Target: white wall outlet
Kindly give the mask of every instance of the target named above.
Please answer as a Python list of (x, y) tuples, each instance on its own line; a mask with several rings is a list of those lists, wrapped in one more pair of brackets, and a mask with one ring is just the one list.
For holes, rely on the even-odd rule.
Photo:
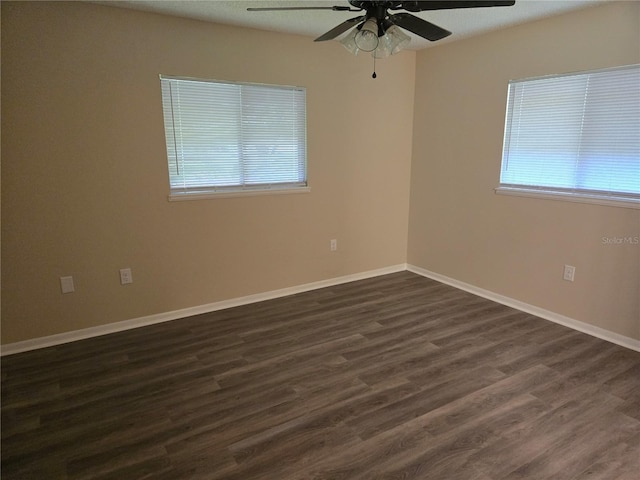
[(575, 267), (570, 265), (564, 265), (564, 269), (563, 278), (565, 281), (569, 281), (573, 282), (574, 281), (575, 271)]
[(120, 269), (120, 279), (121, 285), (124, 285), (133, 283), (132, 273), (130, 268), (123, 268), (125, 269)]
[(336, 251), (337, 249), (337, 239), (331, 239), (330, 242), (330, 250), (332, 251)]
[(75, 292), (74, 281), (72, 276), (63, 276), (65, 277), (60, 277), (60, 282), (61, 292), (64, 294), (71, 293)]

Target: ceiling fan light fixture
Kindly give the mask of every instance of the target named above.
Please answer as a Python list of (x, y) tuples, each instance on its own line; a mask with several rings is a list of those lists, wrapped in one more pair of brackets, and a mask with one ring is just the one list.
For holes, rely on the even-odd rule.
[(409, 45), (411, 38), (403, 32), (400, 28), (395, 25), (393, 25), (387, 29), (384, 36), (385, 38), (385, 43), (389, 43), (389, 48), (391, 55), (396, 54)]
[(386, 29), (384, 35), (379, 38), (379, 44), (373, 53), (374, 57), (379, 59), (388, 57), (390, 55), (396, 54), (406, 47), (410, 43), (411, 38), (403, 32), (400, 28), (392, 24), (385, 25)]
[(379, 43), (378, 34), (378, 24), (375, 18), (372, 17), (365, 21), (365, 22), (361, 28), (356, 34), (354, 40), (358, 49), (368, 52), (372, 52), (377, 48)]
[(354, 55), (358, 55), (359, 49), (355, 41), (356, 34), (359, 32), (357, 28), (353, 28), (340, 42), (348, 51)]
[(388, 57), (390, 55), (396, 54), (409, 44), (411, 39), (398, 27), (392, 24), (386, 29), (386, 30), (383, 36), (379, 37), (379, 42), (378, 46), (373, 53), (374, 57), (379, 59)]
[(372, 53), (373, 56), (378, 59), (385, 58), (391, 55), (391, 46), (390, 39), (385, 35), (380, 37), (379, 38), (379, 43), (377, 48)]

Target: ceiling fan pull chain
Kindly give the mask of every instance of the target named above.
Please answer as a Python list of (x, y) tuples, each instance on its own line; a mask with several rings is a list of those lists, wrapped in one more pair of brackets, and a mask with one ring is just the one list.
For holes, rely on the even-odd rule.
[(375, 67), (376, 59), (375, 55), (372, 55), (373, 59), (373, 71), (372, 78), (375, 79), (377, 78), (377, 75), (375, 71)]

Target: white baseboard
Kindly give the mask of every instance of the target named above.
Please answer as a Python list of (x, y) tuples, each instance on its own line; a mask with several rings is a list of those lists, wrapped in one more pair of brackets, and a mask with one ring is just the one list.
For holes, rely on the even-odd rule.
[(457, 280), (419, 267), (408, 264), (406, 270), (482, 297), (553, 322), (636, 351), (640, 351), (640, 340), (615, 333), (548, 310), (513, 299)]
[(0, 347), (0, 356), (9, 355), (57, 345), (141, 327), (249, 304), (355, 281), (406, 270), (496, 302), (568, 327), (636, 351), (640, 351), (640, 341), (519, 301), (457, 280), (413, 265), (401, 264), (392, 266), (272, 291), (212, 303), (118, 322), (74, 331), (7, 344)]
[(57, 345), (155, 324), (179, 319), (201, 314), (282, 297), (295, 294), (350, 282), (407, 270), (406, 263), (392, 266), (305, 284), (297, 286), (241, 297), (183, 309), (131, 319), (99, 326), (68, 332), (7, 344), (0, 347), (0, 356), (4, 356)]

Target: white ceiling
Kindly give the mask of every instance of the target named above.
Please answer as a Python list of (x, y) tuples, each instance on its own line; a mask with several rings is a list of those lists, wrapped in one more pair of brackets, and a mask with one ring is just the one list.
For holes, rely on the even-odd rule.
[[(347, 0), (299, 0), (295, 1), (265, 0), (236, 0), (232, 1), (210, 0), (129, 0), (125, 1), (95, 1), (107, 5), (148, 11), (213, 22), (307, 36), (314, 39), (345, 20), (360, 15), (353, 12), (340, 12), (328, 10), (265, 12), (248, 12), (246, 7), (328, 6), (336, 5), (348, 6)], [(430, 42), (409, 32), (412, 40), (408, 48), (415, 50), (453, 41), (492, 30), (498, 29), (606, 2), (612, 0), (516, 0), (516, 5), (509, 7), (500, 7), (431, 11), (415, 14), (428, 21), (453, 32), (451, 36), (437, 42)]]

